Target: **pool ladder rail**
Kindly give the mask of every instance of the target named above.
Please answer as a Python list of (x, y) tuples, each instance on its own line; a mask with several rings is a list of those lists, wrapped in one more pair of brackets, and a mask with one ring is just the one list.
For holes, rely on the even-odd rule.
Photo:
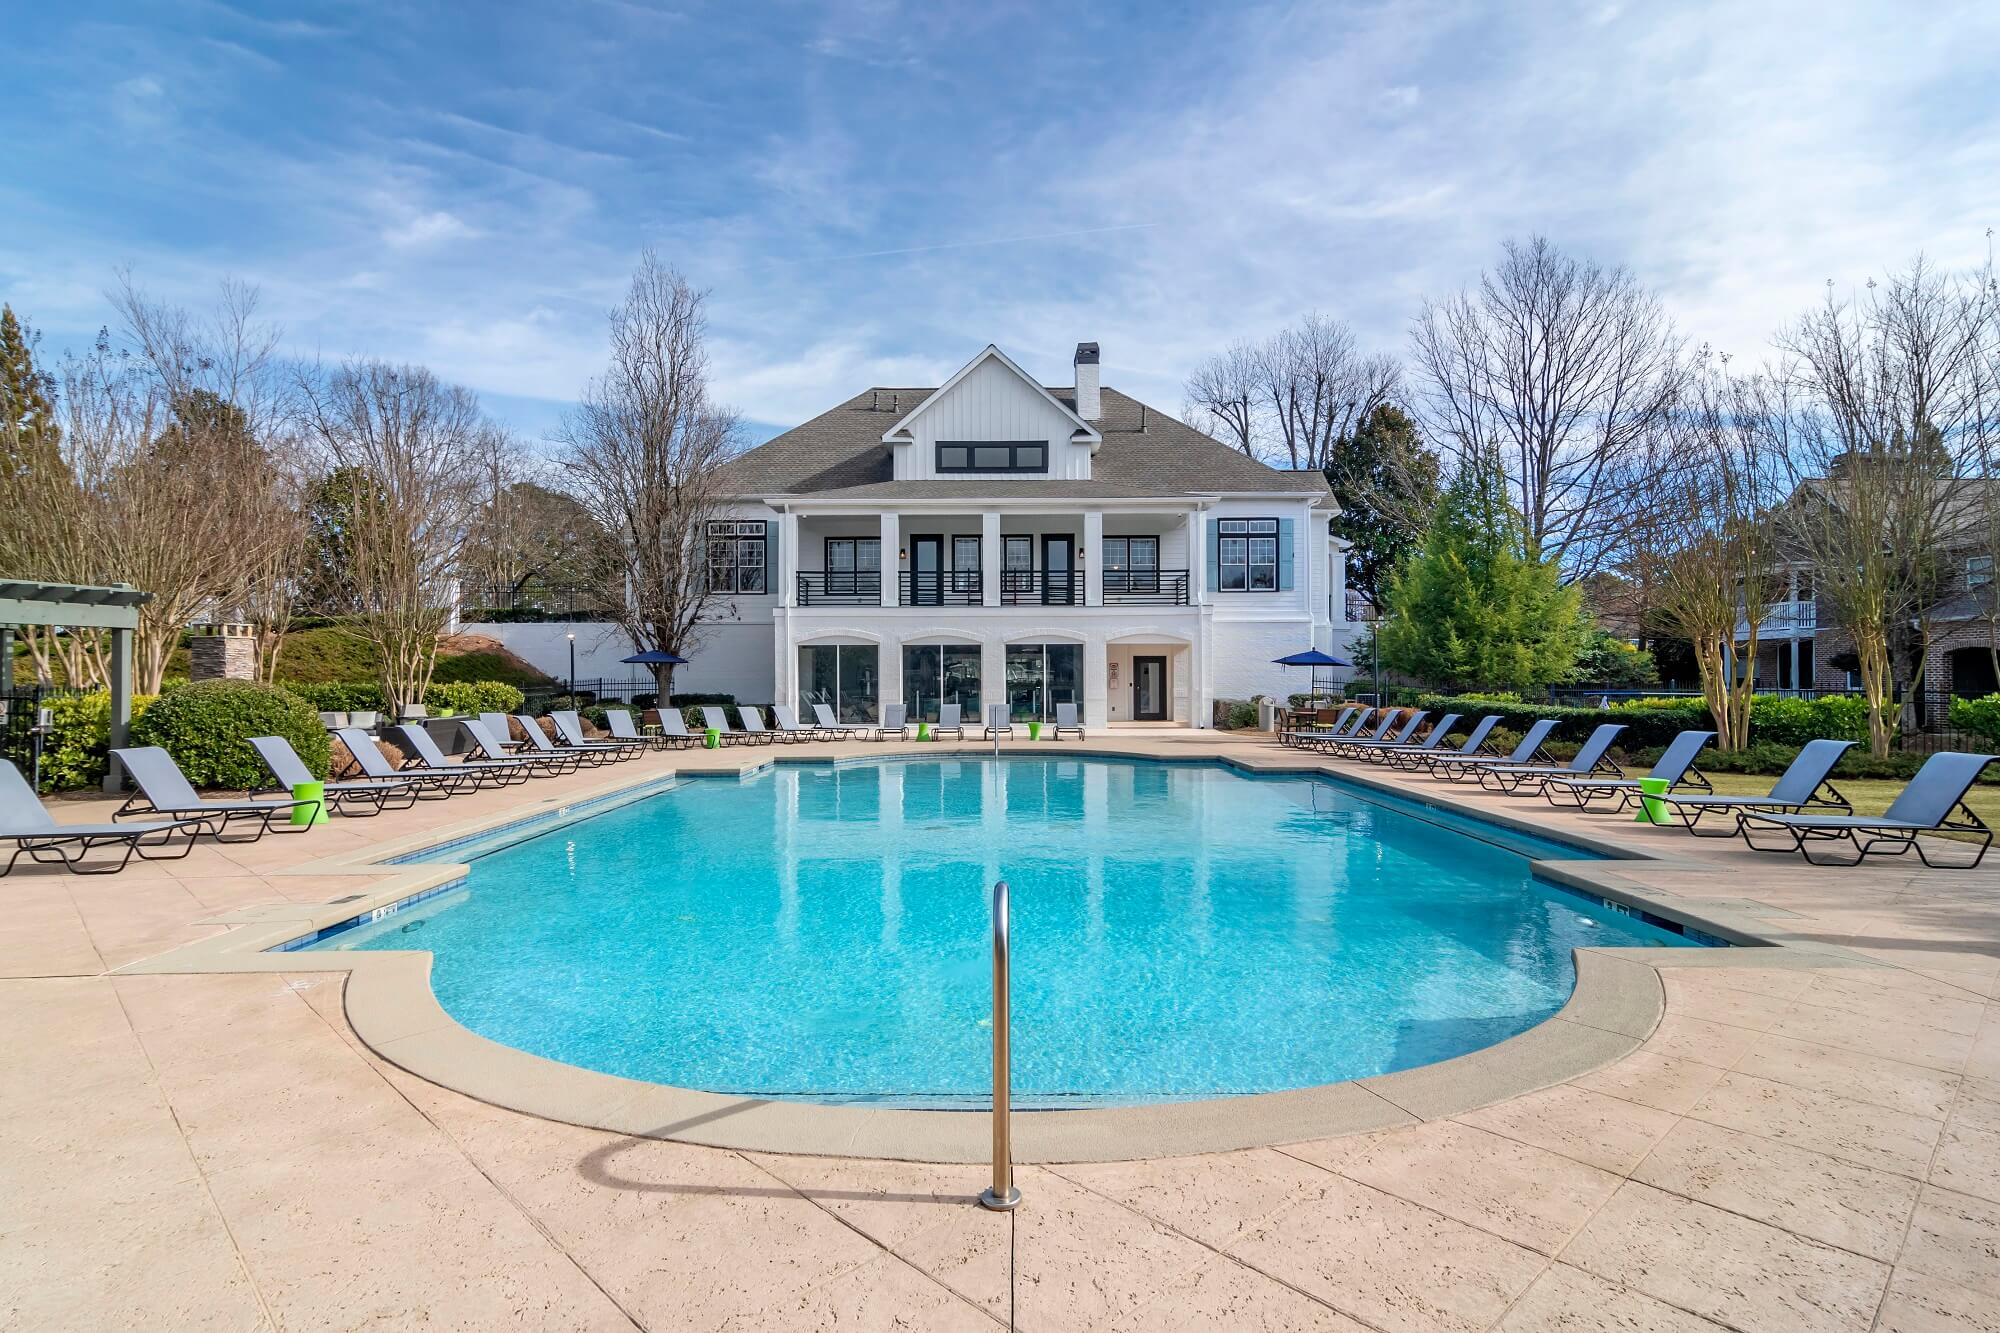
[(992, 904), (993, 947), (992, 1052), (992, 1185), (978, 1196), (980, 1204), (992, 1210), (1009, 1211), (1017, 1207), (1022, 1197), (1014, 1184), (1011, 1160), (1010, 1109), (1011, 1076), (1010, 1041), (1009, 888), (1004, 878), (994, 885)]

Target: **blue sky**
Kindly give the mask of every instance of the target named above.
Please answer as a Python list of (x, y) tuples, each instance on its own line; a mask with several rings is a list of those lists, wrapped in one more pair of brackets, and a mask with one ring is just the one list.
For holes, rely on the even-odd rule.
[(1542, 231), (1566, 247), (1634, 267), (1693, 335), (1754, 359), (1775, 327), (1836, 284), (1846, 290), (1922, 251), (1949, 265), (1977, 262), (2000, 219), (2000, 4), (1982, 3), (1401, 3), (1295, 5), (850, 3), (824, 8), (586, 0), (561, 4), (71, 3), (9, 6), (0, 126), (0, 295), (46, 333), (48, 349), (81, 344), (112, 315), (104, 293), (121, 265), (155, 296), (200, 303), (229, 275), (254, 283), (296, 352), (418, 360), (475, 389), (528, 439), (543, 437), (603, 357), (603, 316), (646, 245), (710, 290), (716, 388), (764, 437), (870, 384), (934, 384), (990, 340), (1051, 382), (1064, 382), (1075, 341), (1102, 343), (1106, 382), (1177, 410), (1184, 373), (1205, 353), (1317, 310), (1349, 320), (1367, 343), (1399, 351), (1417, 301), (1473, 281), (1504, 238)]

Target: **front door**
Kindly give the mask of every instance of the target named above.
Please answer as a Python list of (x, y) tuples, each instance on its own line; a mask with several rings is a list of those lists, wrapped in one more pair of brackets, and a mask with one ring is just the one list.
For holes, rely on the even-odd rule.
[(1043, 604), (1072, 604), (1075, 600), (1072, 576), (1072, 550), (1069, 537), (1065, 534), (1055, 535), (1043, 535), (1041, 540), (1043, 572)]
[(941, 535), (914, 535), (911, 542), (911, 605), (941, 605), (943, 601), (943, 539)]
[(1134, 656), (1133, 661), (1132, 700), (1132, 716), (1135, 721), (1167, 721), (1167, 658), (1163, 656)]

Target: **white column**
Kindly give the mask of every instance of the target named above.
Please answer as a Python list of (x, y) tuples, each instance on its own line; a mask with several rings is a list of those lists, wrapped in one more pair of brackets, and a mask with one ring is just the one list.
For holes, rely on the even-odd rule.
[(885, 511), (879, 516), (880, 526), (879, 530), (881, 575), (880, 606), (891, 607), (898, 605), (900, 562), (898, 558), (899, 542), (899, 517), (894, 511)]
[(987, 709), (994, 705), (1005, 705), (1007, 701), (1007, 687), (1005, 673), (1005, 644), (1001, 638), (982, 639), (981, 652), (981, 705), (977, 720), (983, 726), (987, 716)]
[(1206, 547), (1202, 531), (1201, 510), (1197, 508), (1189, 511), (1186, 518), (1189, 575), (1190, 581), (1190, 605), (1206, 604), (1209, 600), (1207, 590), (1208, 573), (1205, 569)]
[(1094, 607), (1103, 605), (1103, 512), (1095, 509), (1084, 512), (1083, 543), (1085, 580), (1084, 599), (1086, 605)]
[(781, 607), (774, 611), (774, 676), (773, 703), (796, 706), (798, 693), (796, 652), (791, 608)]
[(986, 510), (981, 512), (981, 535), (982, 605), (988, 607), (999, 606), (1002, 562), (1001, 514), (996, 510)]
[(779, 606), (790, 607), (797, 605), (797, 575), (799, 571), (798, 549), (799, 543), (799, 523), (797, 513), (788, 508), (782, 513), (780, 521)]
[(1082, 714), (1086, 727), (1104, 727), (1109, 723), (1108, 649), (1105, 641), (1099, 634), (1092, 634), (1084, 643), (1082, 657), (1083, 687)]
[(885, 626), (884, 638), (878, 650), (878, 705), (881, 709), (904, 703), (901, 644)]
[(1197, 622), (1187, 655), (1189, 682), (1189, 716), (1186, 721), (1192, 728), (1203, 729), (1209, 727), (1212, 713), (1212, 693), (1208, 675), (1208, 665), (1206, 649), (1211, 629), (1210, 618), (1204, 613)]

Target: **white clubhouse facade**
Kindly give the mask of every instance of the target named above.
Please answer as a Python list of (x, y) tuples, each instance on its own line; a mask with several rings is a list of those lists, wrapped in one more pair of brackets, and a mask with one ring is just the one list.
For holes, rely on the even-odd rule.
[(958, 701), (970, 720), (1005, 702), (1016, 720), (1052, 718), (1057, 702), (1079, 702), (1087, 725), (1209, 724), (1212, 700), (1305, 690), (1305, 673), (1273, 666), (1273, 659), (1313, 646), (1340, 653), (1348, 643), (1343, 546), (1328, 531), (1337, 508), (1321, 474), (1272, 470), (1152, 407), (1100, 386), (1098, 347), (1077, 347), (1074, 385), (1047, 389), (991, 345), (936, 389), (872, 388), (732, 461), (725, 470), (729, 517), (711, 525), (708, 555), (720, 613), (706, 626), (680, 689), (726, 689), (745, 702), (830, 702), (843, 721), (874, 721), (888, 705), (903, 704), (912, 720), (937, 718), (939, 703)]

